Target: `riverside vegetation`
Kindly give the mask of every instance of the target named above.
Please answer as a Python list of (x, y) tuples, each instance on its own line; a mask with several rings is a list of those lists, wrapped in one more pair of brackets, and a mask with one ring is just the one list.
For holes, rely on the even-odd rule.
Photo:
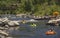
[(53, 12), (56, 11), (60, 12), (60, 0), (0, 0), (0, 14), (19, 14), (23, 13), (24, 14), (28, 14), (33, 15), (31, 14), (36, 15), (42, 16), (45, 15), (52, 15)]

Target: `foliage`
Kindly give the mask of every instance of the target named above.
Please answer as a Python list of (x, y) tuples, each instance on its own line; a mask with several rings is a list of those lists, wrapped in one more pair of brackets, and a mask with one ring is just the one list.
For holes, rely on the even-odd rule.
[(32, 14), (41, 16), (46, 15), (52, 15), (54, 11), (59, 11), (60, 13), (60, 0), (0, 0), (0, 14), (21, 14), (19, 13), (31, 14), (32, 16)]

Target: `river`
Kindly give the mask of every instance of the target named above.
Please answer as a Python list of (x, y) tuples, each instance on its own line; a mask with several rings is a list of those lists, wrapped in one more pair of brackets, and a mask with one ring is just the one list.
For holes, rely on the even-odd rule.
[[(8, 30), (10, 31), (10, 36), (13, 38), (60, 38), (60, 27), (54, 26), (50, 26), (45, 24), (49, 21), (47, 20), (41, 20), (38, 22), (31, 22), (23, 24), (24, 23), (20, 23), (19, 28), (16, 30), (10, 30), (12, 31)], [(53, 29), (57, 32), (56, 33), (55, 35), (47, 35), (44, 33), (50, 29), (51, 28), (55, 28)], [(14, 18), (10, 20), (23, 20), (21, 19), (30, 20), (28, 18)], [(34, 27), (29, 26), (32, 24), (30, 23), (35, 23), (37, 26), (33, 28)]]
[[(33, 28), (33, 27), (30, 26), (32, 22), (29, 23), (23, 24), (21, 23), (19, 27), (21, 27), (17, 30), (12, 31), (12, 37), (17, 38), (59, 38), (60, 36), (60, 27), (54, 26), (50, 26), (45, 24), (49, 21), (47, 20), (40, 20), (39, 22), (33, 22), (34, 23), (37, 25), (37, 26)], [(45, 32), (49, 30), (50, 28), (54, 28), (55, 32), (56, 30), (56, 35), (45, 35)]]

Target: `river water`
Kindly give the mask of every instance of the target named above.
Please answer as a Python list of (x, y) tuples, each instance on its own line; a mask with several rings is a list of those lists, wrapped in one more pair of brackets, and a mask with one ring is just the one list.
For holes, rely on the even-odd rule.
[[(25, 24), (21, 23), (20, 24), (19, 29), (17, 30), (12, 31), (11, 34), (13, 38), (60, 38), (60, 27), (54, 26), (50, 26), (45, 24), (49, 21), (47, 20), (41, 20), (38, 22), (30, 22)], [(55, 28), (53, 29), (57, 32), (56, 33), (55, 35), (45, 35), (45, 32), (49, 30), (51, 28)], [(37, 26), (33, 28), (34, 27), (29, 26), (32, 24), (30, 23), (35, 23)]]
[[(60, 27), (58, 26), (59, 27), (55, 26), (50, 26), (45, 24), (49, 21), (47, 20), (41, 20), (38, 22), (31, 22), (23, 24), (24, 23), (20, 23), (19, 28), (16, 30), (11, 30), (10, 33), (11, 37), (14, 38), (60, 38)], [(57, 32), (56, 33), (55, 35), (45, 35), (45, 32), (49, 30), (51, 28), (55, 28), (53, 29)], [(30, 20), (26, 18), (16, 18), (18, 19), (14, 18), (12, 19), (11, 17), (11, 20), (23, 20), (21, 19)], [(31, 27), (31, 23), (34, 23), (38, 26), (34, 27)]]

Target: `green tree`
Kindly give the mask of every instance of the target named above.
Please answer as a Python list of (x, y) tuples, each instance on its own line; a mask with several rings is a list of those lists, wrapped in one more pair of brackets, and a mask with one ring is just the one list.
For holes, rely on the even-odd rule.
[(24, 8), (26, 12), (30, 12), (32, 8), (32, 5), (30, 0), (26, 1), (25, 2), (25, 7)]

